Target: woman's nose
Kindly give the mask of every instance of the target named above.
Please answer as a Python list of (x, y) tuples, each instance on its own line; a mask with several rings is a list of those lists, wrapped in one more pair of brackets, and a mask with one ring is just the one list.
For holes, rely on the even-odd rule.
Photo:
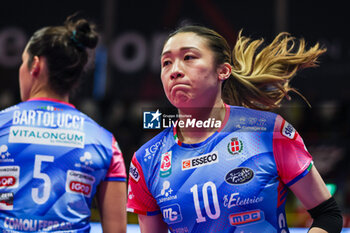
[(184, 76), (184, 73), (183, 73), (181, 68), (179, 62), (174, 62), (174, 63), (172, 67), (171, 78), (172, 79), (180, 78)]

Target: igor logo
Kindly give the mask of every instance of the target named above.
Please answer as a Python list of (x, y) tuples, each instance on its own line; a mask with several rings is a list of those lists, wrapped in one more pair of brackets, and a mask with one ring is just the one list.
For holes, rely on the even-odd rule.
[(13, 176), (2, 176), (4, 177), (0, 177), (0, 187), (7, 187), (14, 186), (16, 183), (16, 178)]
[(72, 181), (70, 184), (70, 188), (72, 192), (73, 191), (79, 193), (83, 193), (85, 195), (89, 195), (91, 191), (91, 185), (76, 181)]
[(242, 168), (237, 168), (232, 170), (228, 173), (226, 174), (225, 179), (225, 180), (227, 183), (235, 185), (236, 184), (243, 184), (249, 182), (254, 176), (254, 172), (250, 168), (240, 167)]
[[(0, 189), (15, 188), (17, 188), (19, 184), (20, 174), (20, 167), (18, 166), (0, 166)], [(1, 165), (1, 160), (0, 163)]]
[(238, 214), (232, 214), (229, 216), (230, 224), (234, 226), (237, 225), (245, 224), (255, 222), (260, 220), (261, 218), (262, 220), (262, 212), (259, 210), (253, 210), (253, 211), (237, 213)]
[(66, 190), (67, 192), (75, 194), (82, 194), (88, 197), (90, 197), (92, 192), (93, 186), (94, 188), (95, 177), (92, 176), (86, 173), (81, 172), (79, 171), (69, 170), (67, 171)]

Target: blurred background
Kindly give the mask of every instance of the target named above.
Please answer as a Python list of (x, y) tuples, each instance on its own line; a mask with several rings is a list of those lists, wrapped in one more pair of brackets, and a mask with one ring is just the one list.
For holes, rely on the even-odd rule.
[[(292, 81), (292, 85), (304, 95), (311, 104), (310, 109), (300, 96), (291, 93), (292, 101), (286, 101), (278, 112), (296, 128), (302, 136), (309, 151), (314, 157), (315, 164), (342, 209), (344, 216), (344, 226), (350, 227), (350, 159), (348, 155), (350, 144), (350, 90), (350, 48), (348, 28), (350, 18), (345, 1), (335, 0), (331, 1), (269, 0), (264, 1), (254, 0), (237, 1), (221, 0), (159, 0), (155, 1), (127, 0), (73, 0), (48, 1), (38, 0), (1, 1), (0, 13), (0, 109), (19, 103), (18, 72), (21, 61), (21, 54), (30, 35), (36, 30), (44, 26), (62, 24), (66, 17), (76, 12), (96, 23), (102, 36), (80, 89), (72, 95), (71, 102), (80, 110), (84, 112), (114, 134), (123, 152), (127, 170), (134, 151), (160, 131), (142, 129), (142, 109), (147, 107), (156, 110), (158, 106), (170, 106), (165, 97), (160, 80), (160, 54), (164, 40), (169, 32), (181, 25), (189, 23), (201, 24), (214, 29), (226, 38), (233, 47), (239, 29), (243, 29), (243, 34), (257, 39), (263, 37), (269, 43), (279, 32), (287, 31), (296, 37), (304, 37), (310, 46), (319, 42), (329, 50), (321, 57), (320, 66), (300, 72)], [(288, 222), (291, 227), (305, 227), (310, 225), (310, 217), (291, 193), (287, 203), (287, 212)], [(92, 220), (99, 221), (98, 212), (94, 204)], [(129, 214), (128, 219), (129, 223), (137, 223), (136, 216)]]

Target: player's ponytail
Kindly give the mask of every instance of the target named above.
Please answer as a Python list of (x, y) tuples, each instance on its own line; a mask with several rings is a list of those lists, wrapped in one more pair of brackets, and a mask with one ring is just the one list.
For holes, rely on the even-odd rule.
[(95, 25), (91, 24), (86, 20), (84, 19), (80, 19), (76, 21), (73, 21), (73, 16), (69, 16), (65, 22), (65, 25), (71, 34), (70, 38), (74, 45), (81, 49), (88, 48), (92, 49), (96, 47), (98, 41), (98, 37), (95, 31)]
[(316, 66), (318, 57), (322, 54), (326, 52), (326, 48), (320, 48), (318, 43), (309, 49), (306, 49), (305, 41), (301, 39), (297, 41), (287, 33), (280, 33), (273, 41), (273, 42), (265, 47), (262, 47), (264, 39), (253, 40), (250, 38), (242, 36), (240, 31), (237, 41), (232, 52), (226, 40), (219, 34), (211, 29), (201, 26), (185, 25), (169, 35), (169, 38), (179, 33), (192, 32), (206, 39), (208, 46), (214, 54), (216, 66), (228, 62), (232, 67), (232, 72), (230, 78), (224, 81), (222, 91), (222, 99), (228, 104), (248, 107), (248, 108), (268, 110), (280, 107), (280, 103), (284, 97), (288, 97), (288, 92), (293, 91), (299, 94), (307, 103), (307, 100), (295, 89), (290, 86), (290, 81), (297, 71), (301, 69)]
[[(281, 33), (274, 39), (272, 43), (261, 49), (264, 39), (255, 40), (242, 36), (240, 32), (235, 46), (232, 53), (232, 76), (226, 82), (223, 89), (223, 97), (225, 101), (230, 104), (239, 105), (256, 109), (268, 110), (280, 107), (280, 103), (284, 97), (288, 96), (288, 92), (291, 91), (298, 93), (307, 102), (305, 98), (296, 90), (289, 85), (290, 80), (296, 73), (300, 69), (316, 66), (318, 57), (326, 51), (325, 47), (321, 49), (318, 43), (309, 49), (305, 49), (305, 42), (303, 38), (297, 41), (287, 33)], [(260, 52), (256, 52), (260, 49)]]

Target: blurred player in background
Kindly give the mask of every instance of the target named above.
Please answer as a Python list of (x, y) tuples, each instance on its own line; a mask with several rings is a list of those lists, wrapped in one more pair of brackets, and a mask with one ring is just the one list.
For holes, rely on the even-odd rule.
[[(313, 224), (310, 229), (309, 233), (340, 232), (342, 227), (342, 218), (339, 208), (316, 169), (301, 137), (295, 129), (279, 115), (266, 111), (279, 107), (282, 99), (293, 89), (289, 85), (290, 80), (298, 70), (316, 65), (318, 57), (326, 51), (317, 44), (308, 50), (303, 39), (296, 41), (288, 33), (281, 33), (267, 47), (262, 47), (263, 40), (252, 40), (239, 34), (237, 42), (232, 52), (224, 38), (213, 30), (198, 26), (184, 26), (170, 35), (163, 48), (161, 59), (161, 78), (167, 98), (178, 110), (180, 116), (175, 126), (167, 128), (140, 148), (135, 154), (131, 163), (128, 196), (128, 210), (138, 214), (141, 232), (147, 233), (184, 232), (255, 232), (259, 233), (288, 232), (285, 211), (285, 204), (288, 188), (294, 193), (313, 217)], [(148, 153), (151, 146), (154, 153)]]
[(93, 24), (84, 19), (75, 19), (69, 16), (63, 26), (45, 27), (35, 32), (29, 41), (22, 55), (22, 64), (19, 71), (20, 94), (22, 102), (0, 112), (0, 147), (1, 151), (0, 160), (0, 229), (5, 232), (90, 232), (90, 208), (94, 195), (97, 194), (101, 217), (102, 225), (104, 232), (126, 232), (126, 175), (123, 157), (114, 136), (83, 113), (77, 110), (69, 101), (69, 93), (77, 87), (88, 59), (87, 49), (94, 49), (98, 41), (98, 35)]

